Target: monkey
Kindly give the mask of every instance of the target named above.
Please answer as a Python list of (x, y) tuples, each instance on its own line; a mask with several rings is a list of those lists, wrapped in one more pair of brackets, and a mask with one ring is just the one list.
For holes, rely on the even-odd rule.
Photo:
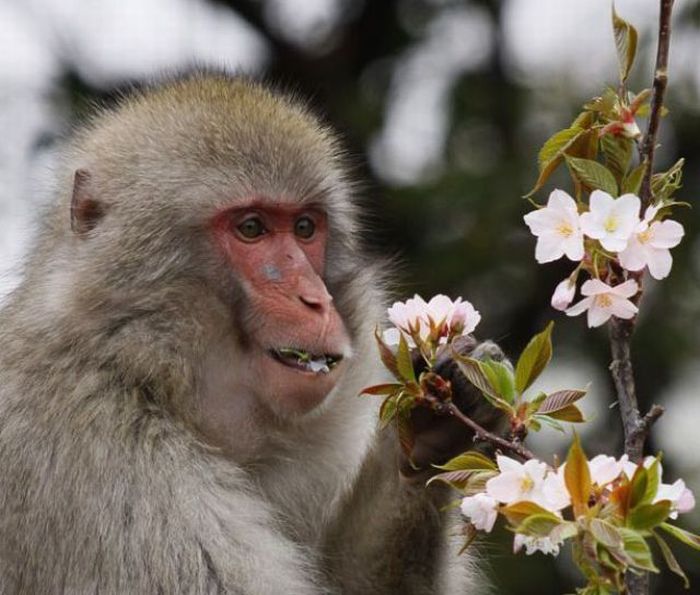
[[(392, 426), (379, 430), (377, 399), (359, 396), (363, 388), (384, 379), (374, 343), (374, 327), (385, 316), (386, 292), (381, 265), (372, 263), (362, 245), (357, 190), (340, 139), (301, 101), (250, 79), (221, 73), (197, 73), (133, 92), (115, 107), (100, 111), (73, 135), (57, 168), (55, 198), (41, 215), (38, 236), (24, 266), (24, 278), (0, 310), (0, 592), (4, 594), (210, 594), (269, 595), (477, 593), (480, 576), (467, 557), (458, 558), (457, 518), (440, 510), (451, 497), (445, 486), (424, 486), (424, 476), (412, 476)], [(428, 412), (416, 418), (416, 445), (411, 468), (428, 468), (467, 447), (469, 438)], [(493, 426), (493, 411), (484, 411), (448, 357), (440, 364), (474, 417)], [(475, 357), (504, 357), (495, 344), (472, 341), (463, 350)]]

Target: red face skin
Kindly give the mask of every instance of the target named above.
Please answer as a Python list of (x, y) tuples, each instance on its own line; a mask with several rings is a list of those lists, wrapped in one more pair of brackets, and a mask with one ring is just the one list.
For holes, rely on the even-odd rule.
[(350, 342), (343, 321), (337, 312), (323, 280), (327, 234), (326, 216), (320, 209), (295, 207), (267, 201), (254, 201), (248, 205), (223, 211), (214, 218), (213, 227), (216, 242), (224, 252), (234, 274), (240, 281), (246, 296), (248, 310), (243, 318), (244, 329), (250, 342), (245, 352), (247, 370), (245, 384), (261, 400), (277, 413), (284, 415), (304, 413), (320, 404), (336, 383), (343, 364), (342, 359), (329, 373), (305, 371), (283, 363), (273, 356), (272, 350), (291, 348), (314, 355), (348, 356)]

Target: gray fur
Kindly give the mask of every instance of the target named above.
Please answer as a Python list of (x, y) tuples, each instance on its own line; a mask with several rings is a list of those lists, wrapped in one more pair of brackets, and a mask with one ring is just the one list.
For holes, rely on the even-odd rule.
[[(198, 76), (129, 98), (114, 111), (102, 113), (77, 135), (60, 171), (56, 202), (44, 216), (41, 235), (27, 262), (24, 281), (0, 313), (0, 594), (175, 594), (310, 595), (332, 593), (470, 594), (473, 576), (450, 542), (451, 517), (437, 510), (447, 497), (440, 489), (403, 485), (397, 473), (395, 436), (376, 432), (377, 398), (358, 397), (361, 388), (382, 380), (372, 336), (374, 324), (383, 317), (383, 298), (375, 270), (360, 256), (356, 241), (357, 218), (342, 154), (333, 135), (300, 105), (252, 83), (223, 76)], [(204, 224), (215, 210), (254, 190), (262, 195), (322, 202), (330, 215), (327, 283), (354, 341), (351, 366), (323, 405), (301, 418), (281, 420), (251, 405), (247, 423), (231, 430), (233, 447), (225, 451), (209, 443), (197, 424), (203, 393), (228, 373), (244, 373), (221, 354), (235, 356), (238, 343), (229, 295), (231, 283), (204, 237)], [(91, 173), (86, 188), (104, 208), (104, 217), (83, 234), (71, 232), (70, 209), (73, 173), (81, 167)]]

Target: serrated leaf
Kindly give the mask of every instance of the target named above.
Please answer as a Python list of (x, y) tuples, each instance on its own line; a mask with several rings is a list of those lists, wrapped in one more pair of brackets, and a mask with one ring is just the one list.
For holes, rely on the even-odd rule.
[(581, 447), (579, 436), (575, 434), (573, 443), (569, 450), (564, 471), (564, 478), (567, 489), (571, 497), (575, 519), (584, 514), (588, 509), (588, 502), (591, 494), (592, 484), (587, 459)]
[(532, 418), (533, 419), (540, 423), (543, 423), (556, 430), (562, 433), (565, 433), (565, 428), (559, 421), (548, 416), (535, 414)]
[(475, 473), (471, 470), (456, 470), (438, 474), (430, 478), (426, 484), (429, 485), (436, 481), (442, 482), (447, 484), (451, 487), (460, 491), (465, 489), (470, 477)]
[(513, 373), (509, 367), (500, 362), (492, 360), (480, 361), (481, 369), (487, 377), (490, 383), (495, 389), (498, 396), (504, 399), (508, 403), (513, 404), (515, 397), (514, 378)]
[(584, 397), (586, 393), (586, 390), (568, 389), (570, 390), (565, 390), (557, 391), (549, 395), (541, 404), (536, 413), (543, 415), (562, 410)]
[(612, 12), (612, 20), (613, 30), (618, 60), (620, 80), (623, 84), (626, 81), (635, 58), (637, 46), (637, 40), (638, 36), (635, 28), (617, 14), (613, 5)]
[(515, 387), (517, 392), (521, 394), (536, 380), (552, 358), (552, 346), (551, 335), (554, 323), (550, 321), (542, 332), (538, 333), (530, 340), (518, 359), (515, 372)]
[(640, 531), (653, 529), (659, 525), (667, 519), (671, 510), (671, 503), (667, 500), (663, 500), (653, 504), (642, 504), (630, 510), (627, 520), (627, 526)]
[(381, 335), (379, 329), (375, 329), (375, 339), (376, 339), (381, 359), (384, 365), (392, 374), (396, 379), (401, 379), (397, 366), (396, 357), (394, 353), (386, 344), (383, 340)]
[(624, 541), (622, 535), (617, 528), (610, 523), (604, 520), (596, 518), (592, 518), (590, 522), (589, 527), (591, 532), (597, 541), (609, 548), (615, 548), (615, 549), (623, 547)]
[(623, 180), (621, 193), (624, 194), (629, 193), (638, 195), (640, 190), (643, 178), (647, 167), (647, 163), (643, 162), (632, 170)]
[(633, 149), (633, 141), (623, 136), (618, 136), (607, 134), (600, 139), (600, 141), (608, 169), (612, 172), (617, 180), (620, 181), (627, 172), (632, 157)]
[(685, 530), (665, 522), (659, 526), (664, 530), (683, 543), (697, 550), (700, 550), (700, 536), (696, 535)]
[(539, 537), (545, 537), (549, 536), (553, 529), (564, 521), (552, 513), (547, 514), (536, 514), (526, 517), (515, 529), (515, 533)]
[(380, 384), (364, 388), (361, 393), (363, 395), (390, 395), (399, 392), (402, 388), (402, 384), (392, 383), (385, 384)]
[(489, 403), (496, 408), (501, 409), (510, 413), (514, 413), (513, 408), (510, 404), (498, 395), (496, 390), (490, 382), (481, 361), (461, 355), (455, 351), (452, 352), (454, 361), (457, 363), (458, 367), (470, 383), (480, 390)]
[(479, 452), (474, 451), (470, 451), (458, 455), (442, 465), (433, 465), (434, 467), (445, 471), (466, 470), (497, 470), (498, 468), (495, 462)]
[(685, 589), (688, 589), (690, 585), (689, 580), (687, 576), (676, 559), (671, 549), (663, 538), (655, 532), (652, 533), (669, 569), (683, 580)]
[(546, 416), (557, 420), (572, 423), (582, 423), (586, 421), (580, 409), (574, 403), (559, 410), (546, 414)]
[(535, 194), (546, 182), (551, 175), (561, 163), (565, 152), (585, 130), (577, 127), (571, 127), (557, 132), (553, 135), (545, 142), (538, 155), (539, 176), (534, 186), (524, 197), (528, 198)]
[(609, 169), (596, 161), (565, 156), (567, 164), (577, 179), (590, 189), (599, 189), (604, 191), (614, 197), (618, 195), (618, 186), (614, 176)]
[(624, 543), (624, 550), (634, 562), (633, 566), (640, 569), (657, 573), (659, 572), (658, 568), (654, 565), (652, 555), (649, 547), (644, 538), (637, 532), (633, 530), (624, 528), (618, 528), (622, 535)]
[(416, 377), (408, 344), (404, 336), (401, 333), (396, 359), (396, 365), (400, 379), (406, 382), (417, 383)]

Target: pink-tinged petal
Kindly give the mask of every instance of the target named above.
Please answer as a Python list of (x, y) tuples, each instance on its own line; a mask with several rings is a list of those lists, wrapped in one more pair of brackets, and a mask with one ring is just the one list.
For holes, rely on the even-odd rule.
[(618, 285), (611, 288), (611, 294), (618, 296), (625, 298), (629, 298), (637, 294), (639, 287), (636, 281), (631, 278), (623, 283)]
[(679, 513), (685, 513), (693, 510), (696, 504), (695, 498), (693, 493), (690, 489), (686, 487), (677, 502), (676, 508)]
[(656, 205), (651, 205), (646, 208), (644, 215), (644, 222), (648, 224), (652, 222), (652, 221), (656, 216), (662, 205), (654, 206)]
[(670, 249), (678, 245), (681, 241), (685, 233), (682, 225), (676, 221), (670, 220), (652, 223), (649, 231), (651, 236), (650, 242), (653, 247)]
[(535, 255), (536, 261), (541, 264), (557, 260), (562, 257), (564, 253), (560, 236), (552, 233), (549, 233), (539, 236), (536, 246)]
[(499, 475), (488, 480), (486, 484), (486, 493), (493, 498), (504, 503), (511, 503), (521, 498), (521, 476), (509, 472)]
[(598, 279), (590, 279), (582, 284), (581, 291), (582, 295), (589, 296), (595, 296), (595, 295), (607, 293), (611, 291), (611, 287)]
[(560, 311), (565, 311), (574, 299), (576, 286), (571, 282), (570, 278), (566, 278), (557, 285), (551, 299), (551, 303), (552, 307)]
[(603, 486), (613, 481), (619, 477), (623, 470), (623, 465), (613, 457), (604, 455), (598, 455), (589, 461), (589, 468), (592, 481), (600, 486)]
[(626, 248), (622, 251), (618, 255), (621, 266), (628, 271), (641, 271), (647, 264), (646, 250), (642, 244), (638, 241), (637, 236), (633, 234)]
[(550, 232), (556, 228), (561, 220), (560, 215), (547, 207), (530, 212), (523, 217), (523, 219), (530, 229), (532, 234), (538, 236), (544, 233)]
[(569, 259), (575, 262), (580, 262), (583, 258), (585, 254), (583, 236), (580, 234), (574, 234), (563, 241), (562, 246), (564, 253)]
[(638, 309), (631, 301), (617, 296), (611, 295), (612, 303), (609, 309), (610, 314), (622, 319), (631, 319), (638, 313)]
[(431, 318), (435, 324), (437, 324), (447, 320), (453, 309), (453, 303), (450, 298), (442, 294), (439, 294), (431, 298), (426, 307), (426, 316)]
[(648, 251), (648, 266), (650, 275), (655, 279), (660, 280), (666, 278), (669, 274), (671, 270), (673, 260), (670, 251), (667, 249), (653, 249)]
[(594, 299), (593, 303), (588, 310), (587, 317), (587, 323), (589, 328), (599, 327), (609, 320), (611, 313), (610, 309), (599, 306)]
[(587, 310), (591, 305), (593, 301), (594, 297), (586, 297), (572, 307), (568, 308), (565, 312), (567, 316), (575, 316), (579, 315)]

